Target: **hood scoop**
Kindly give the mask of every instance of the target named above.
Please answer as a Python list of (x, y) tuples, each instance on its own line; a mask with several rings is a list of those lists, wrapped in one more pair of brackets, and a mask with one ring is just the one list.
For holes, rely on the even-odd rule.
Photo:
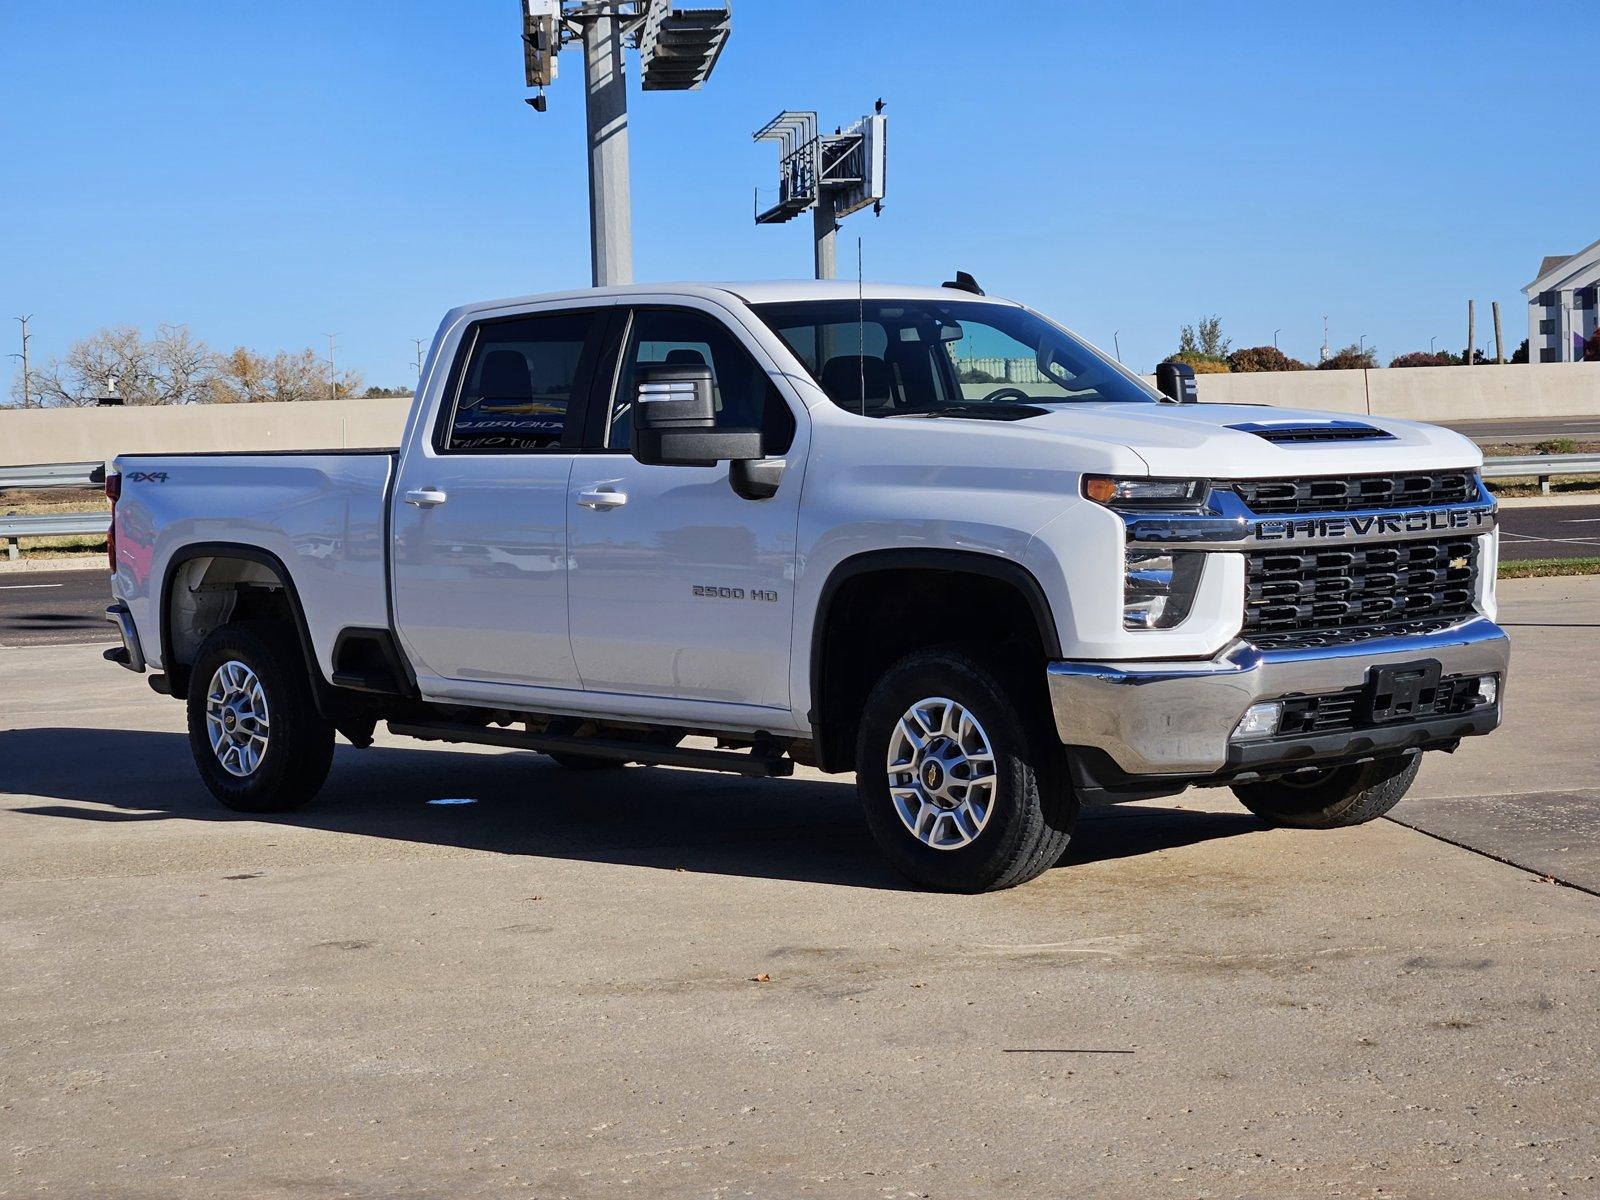
[(1324, 422), (1295, 424), (1249, 423), (1231, 425), (1226, 428), (1253, 434), (1274, 444), (1297, 444), (1394, 439), (1394, 435), (1372, 426), (1353, 421), (1336, 420)]

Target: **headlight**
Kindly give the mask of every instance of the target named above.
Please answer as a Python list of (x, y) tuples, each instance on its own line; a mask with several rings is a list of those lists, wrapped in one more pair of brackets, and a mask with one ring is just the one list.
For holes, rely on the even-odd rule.
[(1143, 552), (1130, 550), (1126, 554), (1124, 591), (1123, 624), (1126, 629), (1169, 629), (1180, 623), (1190, 612), (1203, 566), (1203, 551)]
[(1135, 478), (1123, 479), (1086, 474), (1083, 481), (1084, 494), (1088, 499), (1112, 508), (1154, 508), (1185, 510), (1201, 507), (1209, 495), (1209, 483), (1204, 480), (1186, 480)]

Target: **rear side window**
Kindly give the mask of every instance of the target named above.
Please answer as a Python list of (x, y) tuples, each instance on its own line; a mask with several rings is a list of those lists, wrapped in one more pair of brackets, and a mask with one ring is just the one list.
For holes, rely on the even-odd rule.
[(585, 353), (596, 318), (592, 312), (537, 315), (481, 324), (475, 329), (448, 424), (441, 441), (440, 449), (516, 452), (560, 448), (581, 383)]

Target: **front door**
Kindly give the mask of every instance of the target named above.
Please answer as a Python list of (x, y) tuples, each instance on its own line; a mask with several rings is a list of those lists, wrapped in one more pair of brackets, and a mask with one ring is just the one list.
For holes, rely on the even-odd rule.
[(395, 618), (397, 629), (420, 674), (460, 685), (424, 685), (424, 693), (483, 698), (485, 686), (517, 684), (579, 689), (567, 628), (567, 489), (582, 431), (583, 406), (607, 309), (533, 312), (479, 323), (465, 332), (434, 431), (417, 431), (403, 461), (393, 504)]
[[(806, 422), (796, 423), (795, 410), (774, 385), (762, 350), (710, 308), (637, 308), (629, 318), (605, 420), (591, 422), (593, 446), (576, 460), (570, 486), (569, 513), (571, 641), (582, 683), (590, 691), (714, 701), (787, 710), (790, 704), (789, 676), (798, 508)], [(729, 467), (643, 466), (630, 453), (635, 376), (640, 368), (665, 364), (705, 364), (713, 369), (719, 425), (762, 428), (766, 454), (790, 460), (777, 494), (766, 500), (743, 499), (730, 486)]]

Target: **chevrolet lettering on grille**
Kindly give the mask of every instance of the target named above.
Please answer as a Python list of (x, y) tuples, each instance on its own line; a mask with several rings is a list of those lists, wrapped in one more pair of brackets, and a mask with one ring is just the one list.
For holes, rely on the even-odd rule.
[(1259, 542), (1281, 541), (1386, 538), (1431, 532), (1478, 532), (1493, 528), (1495, 521), (1493, 507), (1432, 509), (1403, 512), (1384, 512), (1359, 515), (1256, 519), (1252, 525), (1252, 538)]

